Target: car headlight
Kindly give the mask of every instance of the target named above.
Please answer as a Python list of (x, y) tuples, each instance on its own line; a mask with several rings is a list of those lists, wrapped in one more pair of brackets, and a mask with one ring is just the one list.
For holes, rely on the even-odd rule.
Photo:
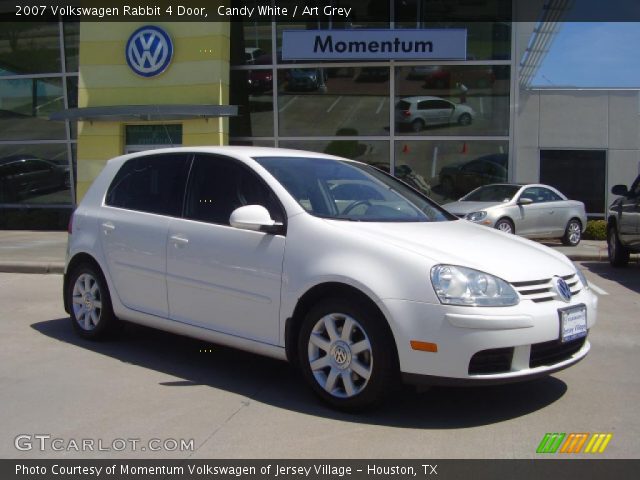
[(468, 306), (510, 306), (518, 304), (519, 300), (517, 293), (508, 283), (498, 277), (479, 271), (465, 267), (449, 265), (436, 265), (431, 270), (431, 281), (440, 302), (444, 304)]
[(487, 211), (476, 211), (478, 212), (473, 212), (466, 215), (465, 218), (470, 221), (475, 222), (481, 221), (481, 220), (485, 219), (487, 215)]
[(574, 264), (574, 266), (576, 270), (576, 274), (580, 280), (582, 284), (584, 289), (588, 289), (590, 288), (587, 280), (586, 277), (579, 267)]

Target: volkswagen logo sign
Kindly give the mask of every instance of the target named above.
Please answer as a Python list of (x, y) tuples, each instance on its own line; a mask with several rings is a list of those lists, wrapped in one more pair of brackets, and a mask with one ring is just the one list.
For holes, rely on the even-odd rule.
[(161, 28), (154, 26), (145, 26), (138, 29), (132, 34), (127, 42), (125, 52), (126, 59), (129, 66), (136, 74), (145, 77), (152, 77), (158, 75), (166, 70), (171, 61), (173, 53), (173, 47), (171, 39), (167, 33)]
[(557, 292), (559, 296), (563, 301), (568, 302), (570, 301), (572, 295), (569, 287), (565, 280), (559, 277), (555, 277), (554, 285)]

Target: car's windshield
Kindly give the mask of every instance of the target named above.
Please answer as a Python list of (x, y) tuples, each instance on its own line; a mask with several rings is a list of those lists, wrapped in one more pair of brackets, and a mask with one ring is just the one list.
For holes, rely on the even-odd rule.
[(510, 201), (520, 189), (522, 186), (514, 185), (485, 185), (487, 186), (480, 187), (466, 195), (466, 196), (460, 199), (460, 201), (495, 202), (501, 202)]
[(307, 212), (319, 217), (343, 220), (375, 222), (424, 222), (452, 220), (456, 219), (431, 201), (392, 176), (369, 166), (353, 162), (317, 158), (279, 157), (254, 157), (257, 161), (275, 177)]

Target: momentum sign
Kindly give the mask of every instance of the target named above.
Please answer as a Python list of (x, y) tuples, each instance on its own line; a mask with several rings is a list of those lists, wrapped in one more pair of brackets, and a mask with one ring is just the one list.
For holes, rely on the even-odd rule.
[(354, 29), (356, 30), (288, 30), (283, 32), (282, 49), (282, 60), (384, 60), (395, 59), (399, 60), (420, 59), (466, 59), (466, 46), (467, 34), (466, 29), (428, 29), (414, 30), (410, 29), (392, 30)]

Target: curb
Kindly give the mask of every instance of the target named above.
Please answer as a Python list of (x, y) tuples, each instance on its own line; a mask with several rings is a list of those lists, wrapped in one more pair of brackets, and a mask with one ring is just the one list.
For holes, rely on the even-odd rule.
[(64, 262), (50, 262), (46, 263), (38, 262), (0, 262), (0, 272), (5, 273), (18, 273), (41, 274), (60, 274), (64, 273)]

